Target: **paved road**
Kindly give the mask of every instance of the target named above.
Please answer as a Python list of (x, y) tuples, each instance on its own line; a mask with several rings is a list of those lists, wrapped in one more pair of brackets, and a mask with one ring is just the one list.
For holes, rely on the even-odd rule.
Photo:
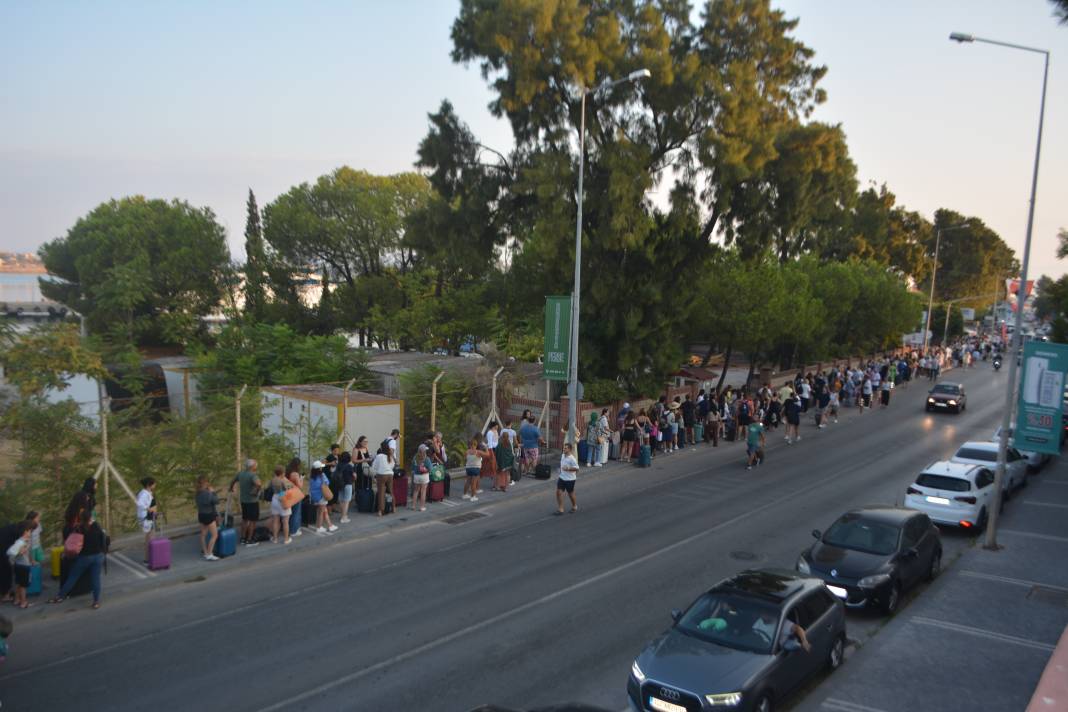
[[(487, 505), (477, 519), (457, 524), (435, 522), (362, 540), (340, 541), (290, 557), (264, 558), (242, 568), (109, 599), (97, 613), (70, 602), (24, 625), (12, 640), (13, 656), (0, 672), (0, 697), (6, 710), (108, 709), (142, 712), (144, 708), (222, 710), (465, 710), (487, 701), (521, 708), (575, 699), (617, 710), (626, 707), (625, 682), (631, 660), (644, 643), (667, 625), (669, 609), (684, 606), (711, 583), (749, 565), (792, 566), (814, 527), (824, 529), (842, 510), (862, 504), (898, 502), (918, 468), (953, 451), (966, 437), (987, 437), (996, 424), (1003, 376), (981, 367), (960, 377), (969, 387), (969, 411), (960, 417), (922, 413), (926, 381), (895, 391), (891, 408), (847, 417), (823, 431), (803, 426), (803, 441), (790, 447), (773, 435), (766, 465), (747, 474), (741, 444), (695, 449), (658, 459), (651, 470), (619, 468), (578, 484), (581, 513), (554, 518), (548, 496)], [(863, 645), (880, 627), (876, 615), (849, 615), (850, 636)], [(946, 535), (946, 564), (972, 540)]]

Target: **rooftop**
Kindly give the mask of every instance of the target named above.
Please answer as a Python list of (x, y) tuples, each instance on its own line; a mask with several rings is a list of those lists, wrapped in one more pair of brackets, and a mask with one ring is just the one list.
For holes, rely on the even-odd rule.
[[(344, 402), (344, 389), (337, 386), (316, 384), (308, 385), (287, 385), (265, 386), (261, 390), (283, 395), (297, 399), (313, 400), (319, 402), (339, 405)], [(350, 390), (348, 396), (349, 404), (370, 403), (387, 403), (394, 402), (394, 399), (360, 391)]]

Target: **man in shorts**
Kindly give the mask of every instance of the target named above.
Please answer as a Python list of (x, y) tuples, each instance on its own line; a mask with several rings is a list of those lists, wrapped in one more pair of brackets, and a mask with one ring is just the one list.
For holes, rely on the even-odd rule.
[(563, 503), (564, 494), (567, 493), (571, 503), (571, 513), (576, 513), (578, 508), (574, 490), (579, 464), (572, 451), (571, 443), (564, 443), (560, 464), (560, 473), (557, 481), (556, 496), (557, 510), (554, 514), (559, 515), (564, 514)]
[(529, 476), (540, 461), (540, 445), (543, 441), (532, 413), (520, 428), (519, 435), (522, 446), (522, 462), (525, 474)]
[(230, 489), (231, 495), (239, 485), (242, 518), (241, 543), (247, 546), (254, 546), (258, 544), (254, 539), (254, 533), (259, 517), (259, 496), (262, 486), (257, 474), (258, 464), (254, 459), (247, 459), (245, 465), (245, 469), (236, 475), (231, 484)]

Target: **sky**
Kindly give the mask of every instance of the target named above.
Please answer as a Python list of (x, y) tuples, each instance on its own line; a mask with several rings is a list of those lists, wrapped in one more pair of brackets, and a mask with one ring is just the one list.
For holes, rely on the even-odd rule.
[[(412, 170), (417, 144), (427, 131), (427, 116), (447, 97), (484, 144), (507, 151), (511, 143), (509, 127), (486, 110), (491, 97), (477, 67), (453, 64), (449, 34), (459, 0), (368, 0), (100, 2), (6, 0), (0, 3), (0, 251), (30, 251), (59, 236), (100, 202), (132, 194), (181, 199), (213, 209), (226, 230), (235, 259), (242, 259), (246, 192), (252, 187), (261, 207), (291, 187), (345, 165), (383, 175)], [(830, 68), (822, 84), (829, 97), (812, 118), (843, 125), (862, 185), (886, 183), (902, 204), (929, 217), (941, 206), (982, 219), (1022, 256), (1041, 93), (1043, 56), (984, 44), (960, 44), (947, 40), (952, 30), (1052, 51), (1030, 273), (1056, 277), (1068, 272), (1068, 261), (1055, 260), (1057, 228), (1068, 228), (1068, 84), (1068, 27), (1058, 26), (1048, 0), (914, 0), (773, 0), (773, 4), (801, 21), (794, 35), (816, 51), (815, 61)]]

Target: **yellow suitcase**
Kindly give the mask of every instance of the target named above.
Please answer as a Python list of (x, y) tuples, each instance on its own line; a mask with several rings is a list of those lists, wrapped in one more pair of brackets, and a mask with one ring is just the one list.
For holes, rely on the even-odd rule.
[(53, 579), (59, 579), (61, 575), (61, 563), (65, 547), (59, 546), (51, 548), (51, 571)]

